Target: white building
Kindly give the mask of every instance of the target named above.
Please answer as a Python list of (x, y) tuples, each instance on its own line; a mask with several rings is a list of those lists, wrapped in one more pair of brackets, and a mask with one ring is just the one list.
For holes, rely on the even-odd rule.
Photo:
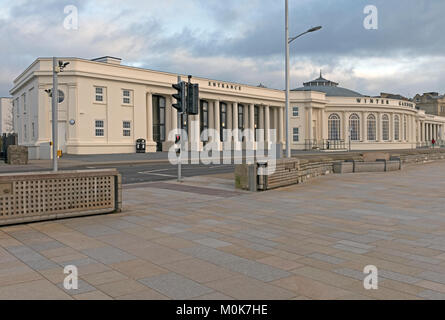
[[(173, 142), (167, 141), (170, 130), (177, 128), (177, 111), (172, 107), (174, 90), (171, 85), (177, 82), (177, 74), (168, 73), (121, 65), (121, 59), (104, 57), (92, 60), (76, 58), (60, 58), (70, 63), (63, 73), (59, 73), (59, 88), (65, 99), (59, 106), (59, 147), (64, 153), (81, 154), (134, 153), (136, 139), (147, 139), (147, 152), (167, 151)], [(308, 149), (317, 148), (329, 150), (349, 147), (350, 140), (352, 150), (391, 149), (401, 149), (414, 148), (433, 139), (442, 140), (444, 136), (445, 117), (427, 115), (422, 111), (416, 109), (414, 103), (404, 100), (365, 96), (350, 90), (339, 87), (337, 83), (324, 79), (320, 76), (317, 80), (305, 83), (303, 87), (291, 91), (290, 98), (291, 105), (289, 133), (292, 149)], [(284, 144), (284, 113), (285, 91), (203, 78), (193, 78), (193, 83), (200, 83), (200, 115), (190, 117), (188, 129), (192, 136), (191, 143), (200, 147), (204, 144), (194, 132), (200, 132), (207, 128), (213, 128), (222, 133), (223, 129), (276, 129), (276, 139)], [(20, 75), (15, 79), (11, 92), (16, 117), (15, 128), (19, 136), (19, 144), (28, 146), (30, 158), (45, 159), (50, 158), (51, 124), (51, 100), (45, 90), (52, 88), (52, 58), (38, 58)], [(266, 130), (265, 136), (255, 135), (256, 140), (271, 140)], [(184, 81), (188, 76), (182, 75)]]
[(0, 100), (0, 134), (13, 132), (14, 121), (13, 110), (12, 102), (12, 98), (6, 97), (1, 97)]

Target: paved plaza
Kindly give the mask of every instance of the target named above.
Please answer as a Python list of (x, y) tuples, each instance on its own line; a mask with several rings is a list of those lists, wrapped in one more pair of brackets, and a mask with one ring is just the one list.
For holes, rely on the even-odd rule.
[[(445, 299), (445, 161), (403, 168), (401, 172), (333, 175), (318, 178), (307, 183), (261, 193), (251, 193), (234, 190), (229, 175), (188, 178), (183, 185), (172, 181), (124, 186), (124, 212), (116, 214), (4, 227), (0, 228), (0, 299)], [(363, 268), (368, 265), (377, 266), (379, 273), (378, 290), (365, 290), (363, 286)], [(76, 265), (79, 271), (79, 289), (68, 291), (63, 287), (65, 265)]]

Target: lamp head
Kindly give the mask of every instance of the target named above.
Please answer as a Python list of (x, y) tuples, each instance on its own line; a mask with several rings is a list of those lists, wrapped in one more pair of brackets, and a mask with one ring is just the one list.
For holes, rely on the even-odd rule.
[(319, 30), (322, 29), (322, 26), (316, 26), (318, 27), (314, 27), (308, 30), (307, 32), (314, 32)]

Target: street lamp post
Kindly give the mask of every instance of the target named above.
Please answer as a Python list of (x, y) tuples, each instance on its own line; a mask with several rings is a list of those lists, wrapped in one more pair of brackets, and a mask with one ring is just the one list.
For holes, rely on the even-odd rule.
[(58, 104), (62, 101), (59, 101), (58, 80), (58, 73), (63, 72), (64, 68), (70, 63), (59, 60), (55, 57), (53, 57), (53, 86), (52, 90), (44, 90), (51, 94), (52, 100), (52, 141), (53, 153), (52, 151), (53, 159), (53, 171), (56, 172), (58, 171), (58, 110)]
[(289, 102), (290, 88), (289, 75), (290, 71), (289, 64), (289, 47), (290, 43), (307, 33), (308, 33), (320, 30), (322, 27), (320, 26), (312, 28), (294, 37), (290, 38), (289, 35), (289, 19), (288, 4), (288, 0), (285, 0), (285, 57), (285, 100), (286, 98), (285, 107), (285, 114), (286, 122), (285, 120), (286, 140), (286, 156), (287, 158), (291, 157), (290, 143), (289, 136)]
[(52, 100), (52, 131), (53, 163), (53, 171), (56, 172), (58, 171), (58, 160), (57, 162), (58, 154), (58, 82), (57, 71), (58, 65), (56, 57), (53, 57), (53, 77)]

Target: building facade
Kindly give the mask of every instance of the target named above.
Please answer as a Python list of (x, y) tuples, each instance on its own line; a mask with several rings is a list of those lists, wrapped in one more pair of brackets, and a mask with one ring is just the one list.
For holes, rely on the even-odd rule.
[(434, 115), (445, 116), (445, 95), (440, 95), (436, 92), (429, 92), (421, 95), (417, 94), (413, 99), (419, 109), (425, 110), (425, 113)]
[(7, 133), (11, 133), (13, 132), (14, 122), (13, 109), (12, 102), (12, 98), (6, 97), (1, 97), (0, 100), (0, 134)]
[[(178, 127), (178, 117), (176, 109), (172, 108), (174, 90), (171, 85), (177, 82), (177, 74), (149, 70), (122, 65), (119, 58), (104, 57), (92, 60), (73, 58), (61, 58), (70, 63), (63, 73), (59, 74), (59, 93), (64, 99), (59, 105), (59, 147), (64, 153), (81, 154), (135, 153), (135, 140), (142, 138), (147, 141), (147, 152), (168, 151), (174, 142), (169, 140), (169, 133)], [(393, 149), (413, 148), (434, 138), (442, 141), (444, 133), (445, 118), (426, 114), (416, 109), (414, 103), (398, 99), (368, 97), (341, 87), (336, 83), (320, 77), (290, 92), (290, 118), (289, 135), (293, 149), (313, 149), (334, 150), (350, 148), (354, 150)], [(213, 129), (220, 134), (220, 149), (229, 142), (231, 148), (243, 148), (251, 141), (253, 146), (259, 141), (285, 143), (285, 96), (284, 91), (203, 78), (193, 78), (193, 82), (200, 85), (200, 114), (189, 118), (185, 123), (191, 145), (200, 150), (210, 139), (202, 134), (206, 129)], [(45, 91), (52, 88), (52, 58), (38, 58), (16, 79), (11, 92), (15, 117), (14, 125), (19, 137), (19, 144), (28, 146), (30, 157), (34, 159), (48, 159), (51, 154), (51, 99)], [(225, 139), (224, 129), (238, 129), (230, 142)], [(256, 134), (247, 137), (242, 134), (247, 128)], [(275, 134), (270, 134), (269, 129), (275, 129)]]

